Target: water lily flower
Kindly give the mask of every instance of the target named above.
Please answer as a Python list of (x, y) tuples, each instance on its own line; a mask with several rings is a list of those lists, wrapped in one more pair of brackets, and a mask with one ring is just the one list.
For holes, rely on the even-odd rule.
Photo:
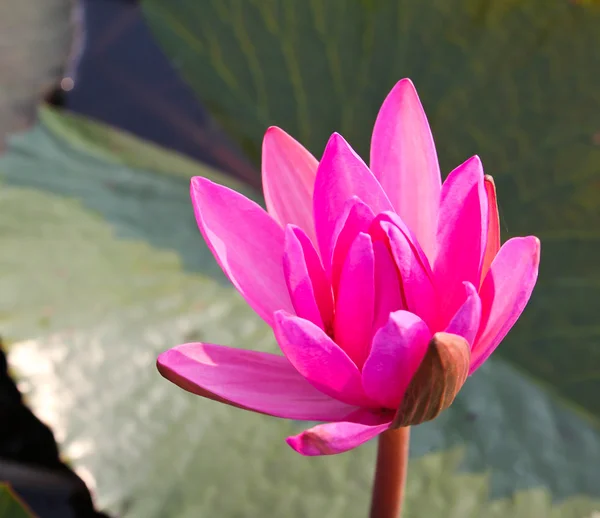
[(330, 137), (320, 162), (287, 133), (273, 126), (266, 133), (263, 145), (262, 176), (267, 210), (238, 193), (199, 176), (191, 180), (191, 196), (199, 229), (226, 275), (252, 308), (271, 327), (283, 354), (272, 354), (205, 343), (182, 344), (160, 355), (157, 366), (162, 375), (187, 391), (237, 407), (282, 418), (325, 422), (286, 440), (291, 447), (306, 456), (345, 452), (392, 428), (413, 425), (433, 418), (450, 405), (468, 376), (482, 365), (513, 326), (528, 302), (537, 278), (541, 244), (535, 236), (512, 238), (501, 247), (495, 187), (476, 155), (452, 170), (443, 184), (431, 130), (413, 84), (406, 78), (395, 85), (381, 107), (372, 135), (369, 167), (338, 133)]

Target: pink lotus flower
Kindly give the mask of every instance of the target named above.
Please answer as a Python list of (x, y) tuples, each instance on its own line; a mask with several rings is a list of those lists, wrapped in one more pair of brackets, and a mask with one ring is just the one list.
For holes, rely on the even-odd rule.
[(528, 301), (537, 278), (540, 244), (536, 237), (512, 238), (501, 247), (495, 189), (491, 177), (485, 177), (479, 157), (471, 158), (451, 172), (442, 185), (435, 147), (424, 111), (411, 81), (400, 80), (385, 100), (374, 125), (369, 168), (339, 134), (332, 135), (319, 163), (306, 149), (279, 128), (271, 127), (263, 142), (263, 182), (267, 211), (238, 193), (199, 177), (191, 179), (191, 196), (199, 228), (222, 269), (251, 307), (272, 327), (283, 356), (196, 342), (180, 345), (160, 355), (157, 366), (164, 377), (193, 393), (248, 410), (288, 419), (327, 422), (286, 440), (291, 447), (305, 455), (335, 454), (354, 448), (389, 428), (414, 424), (433, 418), (451, 403), (468, 374), (473, 373), (491, 354), (516, 321)]

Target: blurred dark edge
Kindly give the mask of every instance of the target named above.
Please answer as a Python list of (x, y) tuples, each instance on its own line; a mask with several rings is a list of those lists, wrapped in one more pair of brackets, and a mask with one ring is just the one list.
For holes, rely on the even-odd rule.
[(155, 42), (143, 18), (137, 0), (83, 0), (85, 11), (84, 47), (74, 78), (74, 88), (66, 92), (59, 88), (48, 95), (47, 101), (54, 105), (104, 122), (213, 166), (238, 179), (260, 188), (260, 176), (257, 170), (200, 105), (190, 88), (179, 78), (178, 73)]
[(57, 445), (51, 430), (37, 418), (25, 404), (15, 383), (8, 374), (6, 358), (0, 341), (0, 481), (7, 482), (39, 518), (109, 518), (106, 514), (98, 512), (94, 509), (90, 493), (84, 482), (66, 465), (60, 460)]

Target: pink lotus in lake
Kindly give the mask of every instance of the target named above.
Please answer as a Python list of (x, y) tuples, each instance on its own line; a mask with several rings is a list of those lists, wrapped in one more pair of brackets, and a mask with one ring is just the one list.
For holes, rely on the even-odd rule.
[(160, 355), (157, 366), (163, 376), (190, 392), (238, 407), (282, 418), (325, 422), (287, 440), (291, 447), (305, 455), (335, 454), (354, 448), (389, 428), (416, 424), (431, 419), (449, 406), (468, 375), (474, 372), (492, 353), (516, 321), (530, 298), (538, 273), (540, 243), (536, 237), (512, 238), (500, 247), (499, 222), (494, 183), (484, 174), (479, 157), (472, 157), (452, 171), (442, 185), (436, 152), (427, 119), (411, 81), (404, 79), (394, 87), (381, 108), (372, 134), (370, 166), (366, 165), (339, 134), (332, 135), (319, 162), (286, 132), (274, 127), (266, 132), (263, 147), (263, 182), (267, 211), (235, 191), (198, 177), (191, 179), (191, 196), (199, 228), (222, 269), (251, 307), (271, 326), (283, 354), (279, 355), (203, 343), (182, 344)]

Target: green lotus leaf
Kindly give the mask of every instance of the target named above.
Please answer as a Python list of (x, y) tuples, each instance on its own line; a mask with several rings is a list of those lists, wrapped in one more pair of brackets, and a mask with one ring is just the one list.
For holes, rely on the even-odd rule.
[(6, 483), (0, 482), (0, 518), (34, 518), (34, 516), (27, 510), (25, 506)]

